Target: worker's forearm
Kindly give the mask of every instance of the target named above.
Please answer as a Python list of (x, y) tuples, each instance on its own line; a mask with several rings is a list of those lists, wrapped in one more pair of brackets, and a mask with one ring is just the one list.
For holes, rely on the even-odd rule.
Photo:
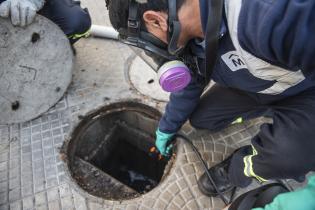
[(198, 103), (204, 88), (204, 85), (198, 81), (198, 76), (193, 77), (191, 82), (184, 90), (171, 94), (169, 103), (168, 103), (164, 114), (160, 121), (159, 126), (160, 131), (167, 133), (176, 133), (178, 130), (186, 121), (195, 109)]

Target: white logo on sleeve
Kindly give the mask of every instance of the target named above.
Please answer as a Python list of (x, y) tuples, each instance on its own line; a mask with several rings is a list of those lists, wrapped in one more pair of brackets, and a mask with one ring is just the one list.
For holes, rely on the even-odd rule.
[(236, 71), (242, 69), (247, 69), (247, 67), (242, 59), (237, 53), (236, 51), (231, 51), (221, 56), (222, 59), (225, 63), (231, 70), (232, 71)]

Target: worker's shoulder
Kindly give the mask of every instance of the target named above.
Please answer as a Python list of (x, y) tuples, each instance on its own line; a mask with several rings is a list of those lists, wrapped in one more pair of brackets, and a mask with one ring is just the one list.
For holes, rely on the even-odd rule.
[(315, 31), (315, 17), (315, 0), (229, 0), (234, 2), (234, 5), (237, 9), (237, 5), (235, 2), (239, 1), (241, 5), (238, 16), (237, 27), (237, 37), (241, 47), (255, 56), (275, 65), (279, 65), (290, 69), (301, 68), (309, 69), (314, 63), (313, 59), (308, 59), (314, 56), (315, 52), (314, 50), (315, 42), (313, 38)]
[(270, 25), (282, 22), (304, 21), (303, 17), (308, 16), (313, 16), (315, 12), (315, 0), (303, 0), (305, 1), (299, 0), (229, 0), (232, 1), (239, 1), (241, 5), (240, 15), (239, 21), (241, 22), (254, 21), (258, 24), (252, 25), (257, 27), (261, 25), (259, 23), (269, 24)]

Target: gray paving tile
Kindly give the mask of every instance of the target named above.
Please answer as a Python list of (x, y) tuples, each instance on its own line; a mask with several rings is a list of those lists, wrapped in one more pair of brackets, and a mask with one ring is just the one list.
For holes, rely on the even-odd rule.
[(5, 204), (7, 204), (8, 200), (8, 193), (6, 192), (0, 192), (0, 205)]
[(9, 210), (9, 205), (7, 204), (1, 205), (0, 203), (0, 210)]
[(49, 210), (61, 210), (60, 204), (59, 200), (54, 200), (56, 201), (49, 202), (48, 205)]
[(42, 205), (47, 203), (47, 197), (46, 192), (42, 192), (35, 194), (35, 205), (38, 206)]
[(73, 209), (75, 208), (74, 205), (73, 201), (72, 196), (68, 196), (66, 197), (62, 197), (61, 199), (61, 203), (62, 209), (70, 209), (68, 210)]
[(34, 197), (27, 197), (25, 196), (22, 201), (22, 204), (23, 210), (33, 210), (34, 208), (35, 201)]
[(21, 201), (18, 201), (10, 203), (10, 210), (22, 210), (22, 202)]
[(34, 187), (32, 182), (30, 182), (22, 186), (21, 193), (22, 193), (22, 197), (25, 198), (25, 197), (33, 195), (34, 191), (33, 193), (33, 187)]

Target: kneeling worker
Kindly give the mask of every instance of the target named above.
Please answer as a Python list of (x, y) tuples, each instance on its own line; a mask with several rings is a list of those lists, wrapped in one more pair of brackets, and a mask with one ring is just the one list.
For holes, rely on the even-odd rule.
[(40, 14), (46, 17), (52, 21), (59, 26), (68, 37), (71, 44), (75, 43), (77, 41), (82, 37), (87, 35), (89, 30), (91, 26), (91, 19), (87, 9), (81, 9), (79, 1), (69, 0), (4, 0), (0, 0), (0, 17), (10, 17), (13, 25), (19, 26), (23, 27), (32, 23), (35, 17), (36, 13)]
[[(168, 144), (172, 137), (189, 118), (194, 127), (216, 131), (221, 130), (232, 123), (260, 116), (267, 116), (273, 119), (273, 124), (263, 124), (258, 134), (252, 138), (252, 145), (239, 148), (229, 158), (209, 169), (220, 192), (230, 191), (234, 186), (247, 187), (253, 178), (263, 182), (270, 179), (292, 179), (303, 181), (306, 173), (315, 170), (315, 65), (315, 1), (288, 0), (274, 1), (247, 0), (107, 0), (112, 25), (119, 31), (122, 41), (145, 49), (166, 59), (168, 55), (182, 61), (190, 55), (197, 64), (197, 69), (191, 69), (191, 81), (183, 90), (172, 93), (164, 114), (158, 126), (156, 144), (162, 155), (168, 155), (169, 151)], [(206, 175), (202, 175), (198, 181), (199, 188), (205, 195), (214, 196), (218, 194)], [(201, 96), (211, 77), (217, 84)]]

